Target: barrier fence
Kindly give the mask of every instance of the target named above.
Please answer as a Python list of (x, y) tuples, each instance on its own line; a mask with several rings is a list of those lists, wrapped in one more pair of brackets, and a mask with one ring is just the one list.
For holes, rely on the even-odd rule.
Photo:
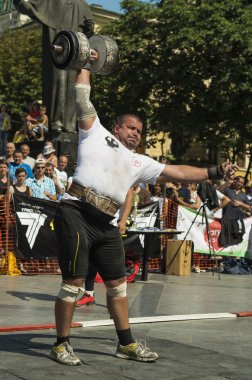
[[(1, 195), (0, 198), (0, 274), (5, 275), (25, 275), (48, 274), (60, 274), (60, 271), (57, 258), (47, 257), (39, 259), (32, 258), (26, 259), (18, 249), (16, 245), (17, 237), (15, 215), (12, 201), (9, 196)], [(164, 199), (160, 201), (160, 224), (165, 228), (176, 228), (178, 205), (170, 200)], [(149, 259), (148, 268), (149, 272), (161, 272), (163, 265), (163, 257), (162, 252), (166, 249), (168, 237), (164, 235), (159, 238), (161, 239), (160, 246), (161, 246), (160, 255)], [(212, 268), (212, 262), (208, 255), (200, 255), (194, 252), (194, 264), (201, 269), (208, 269)], [(141, 271), (141, 256), (138, 259)], [(127, 249), (126, 251), (126, 258), (127, 256)]]

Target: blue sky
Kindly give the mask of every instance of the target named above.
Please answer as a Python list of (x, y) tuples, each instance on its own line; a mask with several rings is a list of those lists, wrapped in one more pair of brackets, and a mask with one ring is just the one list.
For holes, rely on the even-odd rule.
[[(102, 5), (104, 9), (106, 9), (117, 12), (120, 12), (120, 0), (87, 0), (87, 2), (89, 5), (94, 4)], [(151, 0), (145, 0), (147, 2)]]

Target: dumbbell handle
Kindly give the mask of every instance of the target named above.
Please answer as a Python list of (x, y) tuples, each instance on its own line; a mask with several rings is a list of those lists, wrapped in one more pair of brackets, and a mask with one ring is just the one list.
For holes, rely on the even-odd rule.
[(56, 54), (61, 54), (63, 51), (63, 47), (60, 45), (52, 45), (51, 47), (51, 51)]

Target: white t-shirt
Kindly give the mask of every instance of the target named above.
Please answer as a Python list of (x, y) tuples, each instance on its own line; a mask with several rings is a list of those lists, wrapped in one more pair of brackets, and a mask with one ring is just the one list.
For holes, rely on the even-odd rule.
[[(119, 204), (123, 204), (128, 190), (132, 186), (137, 183), (144, 182), (154, 184), (166, 165), (160, 163), (149, 157), (132, 152), (127, 148), (114, 136), (102, 126), (97, 116), (91, 128), (87, 131), (79, 129), (78, 163), (72, 180), (86, 187), (89, 187), (99, 194), (109, 197)], [(66, 194), (63, 198), (73, 198)]]

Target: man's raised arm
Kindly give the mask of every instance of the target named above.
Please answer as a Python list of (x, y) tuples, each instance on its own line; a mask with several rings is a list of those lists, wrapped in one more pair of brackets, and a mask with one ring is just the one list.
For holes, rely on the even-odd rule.
[(82, 69), (77, 75), (75, 86), (76, 113), (78, 121), (79, 128), (85, 130), (89, 130), (92, 126), (97, 115), (96, 111), (93, 105), (90, 100), (90, 94), (91, 90), (90, 81), (90, 71), (87, 69)]

